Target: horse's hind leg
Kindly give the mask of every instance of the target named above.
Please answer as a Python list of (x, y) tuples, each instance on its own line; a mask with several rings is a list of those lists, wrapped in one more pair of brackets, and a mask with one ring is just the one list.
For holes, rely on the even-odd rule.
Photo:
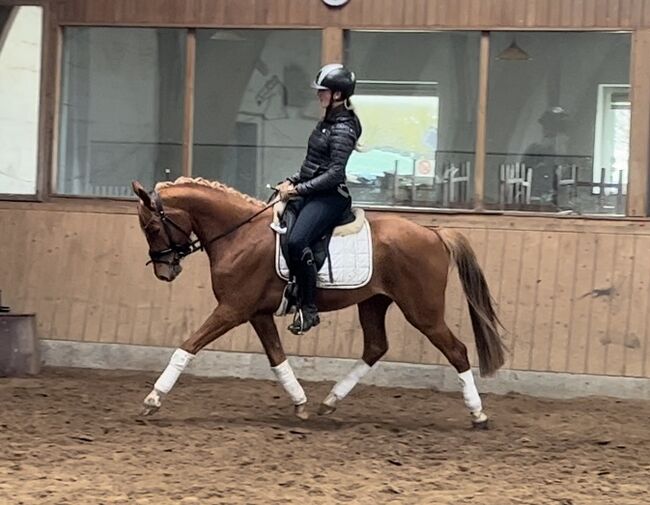
[(434, 297), (430, 303), (422, 303), (422, 300), (410, 300), (410, 303), (401, 303), (400, 307), (410, 323), (425, 335), (434, 346), (439, 349), (458, 373), (462, 388), (465, 405), (470, 411), (474, 428), (487, 428), (487, 416), (483, 413), (481, 400), (476, 387), (470, 366), (466, 346), (453, 334), (444, 321), (444, 297)]
[(334, 413), (337, 403), (347, 396), (357, 383), (388, 350), (387, 338), (385, 328), (385, 314), (392, 301), (389, 297), (378, 295), (360, 303), (358, 306), (360, 322), (363, 330), (364, 346), (362, 359), (358, 361), (347, 375), (334, 386), (319, 408), (319, 414), (324, 415)]

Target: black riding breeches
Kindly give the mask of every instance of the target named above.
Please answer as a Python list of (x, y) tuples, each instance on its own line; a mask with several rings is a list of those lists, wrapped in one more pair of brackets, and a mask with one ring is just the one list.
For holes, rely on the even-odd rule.
[(290, 263), (295, 265), (300, 261), (305, 249), (310, 247), (328, 232), (338, 225), (347, 209), (351, 206), (351, 199), (341, 195), (337, 192), (307, 197), (292, 229), (288, 242), (288, 247)]

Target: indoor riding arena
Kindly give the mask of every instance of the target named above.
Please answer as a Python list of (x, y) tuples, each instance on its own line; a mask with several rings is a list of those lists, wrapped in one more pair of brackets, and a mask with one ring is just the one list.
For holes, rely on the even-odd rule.
[[(650, 318), (650, 206), (650, 0), (10, 0), (0, 2), (0, 306), (0, 505), (245, 504), (646, 505), (650, 500)], [(364, 129), (344, 169), (358, 222), (370, 237), (350, 262), (332, 251), (348, 237), (338, 228), (333, 233), (317, 299), (321, 324), (298, 336), (287, 329), (296, 316), (282, 309), (284, 282), (280, 277), (279, 225), (272, 228), (272, 188), (302, 167), (310, 134), (323, 115), (311, 84), (322, 65), (340, 62), (353, 71), (356, 87), (350, 102)], [(366, 278), (356, 284), (334, 283), (342, 268)]]

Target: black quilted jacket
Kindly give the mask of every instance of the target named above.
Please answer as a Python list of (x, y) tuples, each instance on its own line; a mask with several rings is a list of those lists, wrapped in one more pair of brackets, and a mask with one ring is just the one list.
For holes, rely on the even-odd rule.
[(294, 184), (299, 195), (306, 196), (323, 192), (336, 191), (339, 186), (345, 184), (346, 180), (345, 167), (350, 156), (362, 131), (361, 125), (356, 115), (342, 105), (331, 110), (323, 120), (318, 123), (310, 136), (308, 143), (307, 153), (299, 172), (288, 179)]

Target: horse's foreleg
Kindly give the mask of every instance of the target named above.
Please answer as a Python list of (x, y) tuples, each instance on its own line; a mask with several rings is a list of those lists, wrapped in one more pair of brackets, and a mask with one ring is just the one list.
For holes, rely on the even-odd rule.
[(336, 409), (337, 403), (345, 398), (362, 378), (370, 371), (372, 367), (388, 350), (387, 338), (385, 328), (385, 313), (392, 302), (391, 298), (379, 295), (358, 304), (359, 317), (363, 332), (364, 344), (362, 359), (356, 362), (351, 371), (342, 379), (336, 383), (319, 408), (319, 414), (326, 415), (333, 413)]
[(294, 405), (294, 412), (297, 417), (305, 421), (308, 417), (306, 409), (307, 398), (302, 387), (298, 381), (287, 359), (280, 340), (276, 325), (271, 315), (263, 314), (252, 317), (250, 321), (260, 339), (268, 358), (272, 369), (276, 377), (290, 397)]
[(180, 348), (176, 349), (172, 355), (168, 365), (156, 382), (153, 389), (144, 401), (143, 415), (149, 415), (157, 411), (161, 405), (162, 398), (169, 393), (184, 370), (194, 358), (198, 351), (231, 329), (245, 322), (245, 318), (237, 311), (224, 305), (219, 305), (198, 330), (182, 344)]

